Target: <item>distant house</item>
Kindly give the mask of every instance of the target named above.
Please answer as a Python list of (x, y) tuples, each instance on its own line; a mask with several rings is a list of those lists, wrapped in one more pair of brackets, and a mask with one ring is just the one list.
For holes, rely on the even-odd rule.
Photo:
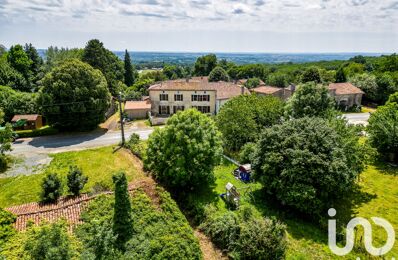
[(148, 114), (151, 110), (151, 104), (149, 99), (145, 99), (147, 100), (139, 101), (126, 101), (124, 109), (124, 111), (127, 115), (129, 119), (142, 119), (146, 118)]
[(360, 107), (361, 106), (362, 98), (365, 93), (360, 89), (356, 87), (350, 83), (331, 83), (328, 87), (330, 95), (335, 99), (337, 104), (341, 107), (345, 109), (348, 109), (354, 106)]
[(15, 114), (11, 121), (13, 125), (14, 130), (32, 130), (41, 128), (43, 125), (43, 118), (41, 115), (35, 114), (31, 114), (27, 115), (16, 115)]
[(290, 87), (282, 88), (270, 86), (261, 86), (251, 89), (251, 92), (256, 94), (259, 95), (265, 96), (267, 95), (271, 95), (279, 98), (283, 100), (286, 100), (291, 97), (295, 90), (295, 86), (293, 85), (288, 86)]
[(207, 77), (196, 77), (189, 79), (184, 79), (164, 81), (151, 86), (149, 89), (149, 93), (151, 104), (151, 113), (155, 116), (169, 116), (183, 110), (191, 108), (195, 108), (201, 112), (211, 114), (217, 114), (222, 106), (230, 99), (241, 94), (250, 94), (247, 88), (230, 82), (208, 82)]

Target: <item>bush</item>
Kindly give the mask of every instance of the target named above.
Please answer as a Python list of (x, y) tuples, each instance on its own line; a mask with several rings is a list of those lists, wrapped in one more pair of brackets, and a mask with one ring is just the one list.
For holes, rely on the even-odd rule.
[(210, 215), (200, 227), (200, 229), (204, 231), (206, 235), (212, 239), (213, 243), (217, 245), (219, 248), (228, 250), (232, 251), (239, 237), (240, 229), (239, 224), (239, 220), (235, 213), (229, 211), (221, 216), (212, 217)]
[(15, 234), (15, 229), (13, 228), (13, 224), (16, 220), (16, 216), (11, 213), (0, 208), (0, 250), (3, 244), (3, 243), (7, 242), (10, 237)]
[(42, 186), (42, 191), (41, 198), (43, 202), (54, 202), (58, 200), (62, 193), (62, 185), (61, 181), (57, 175), (58, 174), (50, 173), (43, 179)]
[(223, 135), (224, 145), (229, 151), (239, 151), (246, 142), (255, 142), (263, 128), (268, 127), (280, 122), (282, 115), (283, 117), (284, 104), (280, 99), (272, 96), (241, 95), (228, 101), (220, 110), (216, 118), (217, 125)]
[(348, 126), (344, 120), (329, 121), (319, 118), (303, 118), (291, 120), (264, 130), (258, 143), (253, 158), (252, 168), (256, 179), (263, 184), (266, 191), (274, 195), (281, 203), (295, 208), (304, 213), (317, 215), (323, 213), (332, 206), (333, 202), (352, 188), (357, 177), (364, 168), (364, 148), (359, 142), (359, 137), (356, 128)]
[(140, 141), (140, 138), (138, 134), (134, 133), (130, 136), (130, 139), (126, 142), (125, 146), (135, 155), (141, 159), (144, 159), (146, 154), (146, 142)]
[(392, 102), (387, 102), (386, 106), (380, 106), (375, 112), (371, 114), (369, 121), (368, 130), (370, 138), (370, 142), (374, 148), (378, 149), (378, 152), (384, 155), (387, 160), (392, 161), (398, 162), (398, 130), (397, 132), (398, 124), (398, 103)]
[(240, 232), (239, 239), (236, 241), (232, 255), (239, 256), (235, 258), (246, 259), (284, 259), (287, 246), (286, 235), (286, 227), (279, 222), (268, 219), (254, 219), (244, 222), (240, 225)]
[(88, 181), (88, 177), (83, 175), (82, 170), (80, 169), (76, 166), (70, 166), (69, 171), (67, 177), (67, 181), (68, 191), (74, 195), (76, 196), (79, 195), (84, 186), (87, 182)]
[(1, 155), (0, 153), (0, 173), (6, 170), (7, 168), (8, 163), (7, 159), (5, 155)]
[(204, 185), (214, 180), (213, 168), (219, 163), (222, 152), (222, 146), (221, 135), (212, 119), (194, 109), (190, 109), (178, 113), (169, 118), (165, 127), (156, 129), (151, 135), (148, 141), (147, 155), (145, 161), (146, 167), (151, 170), (156, 178), (165, 184), (170, 187), (187, 189)]

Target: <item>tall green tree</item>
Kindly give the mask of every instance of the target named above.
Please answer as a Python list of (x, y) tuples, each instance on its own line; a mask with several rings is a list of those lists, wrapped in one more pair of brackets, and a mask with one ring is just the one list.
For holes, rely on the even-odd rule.
[(104, 47), (103, 43), (96, 39), (93, 39), (88, 42), (85, 47), (83, 53), (82, 60), (90, 65), (94, 68), (98, 69), (102, 72), (106, 79), (108, 86), (109, 90), (113, 96), (118, 96), (120, 91), (121, 91), (119, 82), (124, 82), (124, 69), (123, 62), (113, 53)]
[(30, 43), (29, 44), (25, 44), (24, 49), (24, 50), (31, 61), (30, 70), (34, 75), (32, 76), (36, 76), (39, 72), (40, 68), (43, 64), (43, 60), (42, 59), (39, 55), (35, 47)]
[(218, 66), (217, 66), (210, 72), (208, 80), (209, 80), (209, 82), (228, 81), (229, 81), (229, 76), (225, 70), (222, 67)]
[(17, 91), (14, 90), (9, 87), (3, 86), (0, 85), (0, 106), (5, 114), (3, 119), (7, 122), (11, 121), (12, 117), (16, 114), (34, 114), (38, 112), (37, 99), (37, 93), (29, 93)]
[(308, 116), (311, 117), (329, 117), (334, 110), (335, 104), (334, 98), (330, 97), (329, 92), (327, 88), (314, 82), (308, 82), (308, 83), (299, 85), (296, 91), (287, 103), (287, 107), (286, 111), (288, 115), (294, 118), (299, 118)]
[(286, 77), (283, 73), (272, 73), (268, 75), (267, 81), (266, 81), (268, 85), (282, 88), (286, 87), (288, 84)]
[(262, 133), (253, 156), (252, 168), (255, 174), (255, 178), (260, 182), (268, 193), (273, 195), (283, 205), (291, 206), (304, 213), (318, 218), (329, 208), (348, 192), (352, 189), (356, 179), (364, 168), (365, 151), (363, 145), (359, 143), (359, 136), (356, 127), (348, 126), (345, 121), (341, 122), (336, 122), (314, 117), (313, 118), (305, 117), (306, 118), (288, 120), (281, 124), (266, 128)]
[(338, 83), (342, 83), (347, 81), (347, 80), (343, 67), (339, 67), (339, 68), (336, 73), (336, 81), (334, 82)]
[(135, 77), (134, 68), (132, 64), (130, 56), (126, 48), (125, 52), (124, 61), (124, 83), (129, 87), (133, 85), (135, 81)]
[(195, 63), (194, 68), (194, 74), (198, 76), (208, 76), (213, 69), (217, 66), (217, 58), (215, 54), (208, 54), (210, 55), (205, 55), (201, 57), (198, 57)]
[(155, 177), (163, 183), (172, 188), (189, 190), (191, 188), (203, 186), (214, 180), (213, 168), (219, 163), (222, 152), (222, 145), (221, 134), (218, 130), (213, 120), (206, 115), (201, 113), (195, 109), (190, 109), (178, 113), (169, 118), (165, 127), (157, 129), (151, 134), (148, 142), (147, 157), (145, 160), (146, 167), (152, 171)]
[(0, 57), (4, 55), (7, 51), (6, 47), (4, 45), (0, 44)]
[(9, 65), (6, 59), (2, 58), (0, 58), (0, 85), (7, 86), (19, 91), (30, 91), (31, 89), (27, 81), (22, 74)]
[(18, 44), (19, 45), (12, 46), (7, 54), (7, 59), (10, 65), (19, 72), (28, 80), (31, 66), (32, 65), (32, 61), (24, 50), (22, 46)]
[(115, 187), (115, 200), (114, 207), (113, 228), (113, 232), (116, 237), (116, 245), (120, 250), (125, 251), (125, 243), (132, 237), (133, 233), (133, 222), (131, 212), (131, 205), (128, 190), (128, 185), (126, 177), (124, 173), (120, 172), (113, 176), (113, 180)]
[(390, 95), (398, 91), (398, 81), (396, 84), (394, 81), (392, 77), (389, 72), (386, 72), (376, 77), (377, 89), (376, 101), (380, 104), (384, 104), (388, 99)]
[(55, 67), (60, 65), (64, 62), (71, 59), (75, 59), (82, 60), (83, 53), (83, 49), (74, 48), (70, 49), (66, 48), (60, 48), (51, 46), (46, 50), (45, 55), (45, 57), (46, 61), (44, 65), (44, 69), (46, 73), (50, 71)]
[(365, 92), (364, 99), (368, 101), (375, 102), (377, 102), (377, 96), (378, 88), (376, 78), (374, 75), (364, 73), (362, 74), (357, 74), (350, 78), (349, 81), (355, 86), (359, 88), (363, 91)]
[(265, 127), (269, 127), (280, 122), (283, 115), (284, 107), (284, 103), (278, 98), (271, 96), (241, 95), (230, 100), (221, 108), (216, 118), (216, 122), (219, 130), (223, 133), (224, 145), (227, 149), (234, 151), (238, 151), (247, 143), (256, 141), (260, 133)]
[(43, 85), (39, 93), (39, 103), (42, 112), (50, 124), (58, 128), (68, 130), (88, 130), (94, 128), (105, 119), (105, 113), (109, 107), (110, 101), (110, 95), (106, 85), (106, 80), (99, 70), (95, 70), (89, 65), (78, 60), (70, 60), (55, 68), (42, 79)]

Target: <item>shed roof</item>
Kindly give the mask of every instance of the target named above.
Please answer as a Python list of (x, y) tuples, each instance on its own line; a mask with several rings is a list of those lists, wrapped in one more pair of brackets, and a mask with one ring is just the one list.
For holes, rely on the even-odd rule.
[(37, 119), (40, 115), (36, 114), (29, 114), (27, 115), (14, 115), (14, 116), (11, 121), (14, 122), (15, 122), (22, 119), (24, 120), (31, 121), (36, 121)]
[(329, 84), (329, 90), (335, 90), (336, 95), (340, 95), (355, 94), (364, 94), (364, 92), (360, 89), (357, 87), (356, 87), (350, 83), (346, 82), (348, 83), (333, 83)]
[(151, 104), (149, 100), (144, 100), (146, 101), (127, 101), (125, 105), (125, 109), (123, 110), (150, 110), (151, 108)]

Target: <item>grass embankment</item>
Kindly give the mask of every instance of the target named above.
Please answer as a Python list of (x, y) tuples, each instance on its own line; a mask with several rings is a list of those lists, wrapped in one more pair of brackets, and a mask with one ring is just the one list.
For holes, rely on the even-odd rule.
[[(196, 193), (192, 196), (197, 204), (205, 204), (209, 203), (217, 206), (220, 214), (228, 210), (226, 204), (218, 195), (225, 192), (225, 186), (228, 181), (236, 186), (241, 194), (241, 206), (252, 205), (255, 209), (255, 213), (258, 217), (262, 216), (267, 217), (274, 217), (284, 222), (287, 226), (288, 246), (287, 259), (336, 259), (337, 256), (332, 253), (328, 248), (327, 231), (327, 213), (325, 213), (325, 219), (319, 224), (314, 221), (309, 220), (299, 216), (288, 209), (281, 209), (280, 205), (265, 196), (261, 185), (257, 183), (246, 184), (234, 178), (231, 171), (236, 167), (225, 160), (223, 164), (215, 169), (215, 173), (217, 180), (211, 190), (204, 191), (200, 194)], [(384, 218), (390, 222), (397, 231), (398, 225), (398, 178), (398, 169), (390, 168), (380, 165), (370, 165), (361, 175), (358, 188), (351, 195), (347, 196), (337, 208), (337, 223), (345, 226), (352, 217), (360, 216), (367, 219), (371, 222), (370, 218), (374, 216)], [(382, 228), (373, 225), (373, 234), (374, 246), (382, 246), (386, 240), (386, 235)], [(344, 257), (344, 259), (354, 259), (359, 256), (363, 259), (368, 256), (361, 253), (362, 248), (358, 248), (350, 254)], [(387, 255), (389, 259), (398, 256), (398, 240), (393, 249)], [(357, 237), (359, 241), (362, 230), (359, 230)]]
[[(129, 153), (124, 150), (113, 152), (113, 147), (102, 147), (102, 148), (73, 152), (68, 152), (50, 155), (53, 159), (49, 166), (42, 173), (28, 176), (22, 176), (6, 178), (0, 178), (0, 207), (6, 207), (40, 200), (41, 184), (43, 177), (48, 173), (58, 173), (66, 184), (66, 176), (70, 166), (75, 165), (82, 169), (84, 175), (88, 176), (88, 182), (82, 192), (87, 192), (91, 191), (93, 187), (99, 184), (104, 187), (112, 188), (112, 176), (115, 172), (124, 171), (129, 181), (137, 179), (144, 175), (134, 167), (134, 159)], [(66, 189), (64, 186), (64, 194), (66, 194)]]

